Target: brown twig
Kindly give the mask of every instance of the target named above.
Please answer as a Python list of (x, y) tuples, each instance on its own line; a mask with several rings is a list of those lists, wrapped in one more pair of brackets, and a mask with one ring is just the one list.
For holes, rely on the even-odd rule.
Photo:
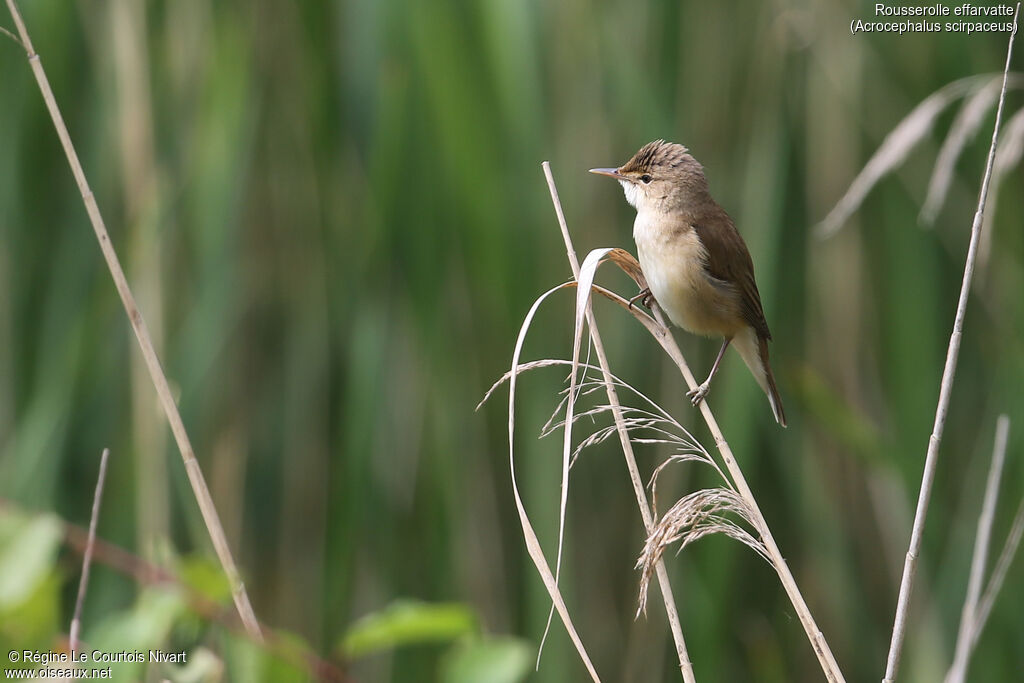
[(234, 560), (215, 507), (153, 344), (150, 334), (132, 293), (111, 242), (96, 200), (91, 190), (38, 55), (35, 51), (23, 20), (14, 0), (5, 0), (14, 20), (29, 62), (73, 173), (105, 260), (132, 326), (141, 352), (182, 457), (187, 475), (215, 550), (231, 587), (234, 603), (249, 635), (257, 640), (261, 637), (258, 623)]
[[(310, 650), (298, 654), (292, 645), (281, 640), (273, 628), (261, 623), (261, 640), (252, 639), (233, 611), (220, 603), (210, 599), (184, 583), (171, 571), (130, 552), (119, 546), (102, 539), (96, 539), (94, 546), (96, 561), (146, 586), (171, 586), (183, 593), (191, 611), (204, 618), (249, 638), (258, 645), (302, 667), (316, 680), (328, 683), (352, 683), (352, 679), (335, 663), (325, 659)], [(62, 520), (63, 530), (67, 544), (78, 553), (84, 553), (88, 542), (88, 530)]]
[[(72, 551), (84, 556), (91, 544), (94, 562), (131, 579), (140, 585), (154, 587), (167, 586), (181, 592), (190, 610), (202, 618), (215, 623), (253, 641), (275, 655), (288, 660), (307, 671), (313, 679), (327, 683), (353, 683), (352, 679), (339, 664), (323, 658), (311, 650), (298, 652), (292, 644), (279, 638), (273, 628), (261, 623), (262, 640), (253, 639), (237, 617), (235, 611), (218, 602), (212, 600), (181, 581), (175, 573), (102, 538), (90, 535), (90, 530), (62, 519), (60, 523), (65, 542)], [(0, 498), (0, 511), (21, 511), (20, 507), (11, 501)]]
[(939, 397), (936, 409), (932, 434), (929, 440), (910, 543), (906, 556), (883, 683), (893, 683), (897, 676), (906, 630), (906, 624), (926, 518), (937, 465), (937, 458), (948, 412), (961, 342), (966, 309), (974, 271), (999, 133), (1020, 6), (1018, 1), (1014, 17), (1013, 30), (1009, 39), (1003, 79), (990, 147), (973, 222), (960, 293), (942, 377)]
[(95, 489), (92, 509), (86, 544), (83, 555), (83, 564), (75, 607), (69, 633), (70, 649), (73, 656), (78, 648), (81, 617), (89, 577), (89, 573), (95, 542), (97, 525), (105, 480), (110, 449), (106, 448), (102, 451), (98, 477)]

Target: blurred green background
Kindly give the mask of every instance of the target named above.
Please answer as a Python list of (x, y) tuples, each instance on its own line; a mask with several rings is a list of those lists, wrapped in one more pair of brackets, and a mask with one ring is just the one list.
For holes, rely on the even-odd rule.
[[(169, 377), (259, 618), (281, 634), (261, 649), (241, 637), (187, 480), (22, 49), (0, 35), (0, 650), (63, 648), (82, 562), (60, 521), (87, 527), (100, 450), (113, 450), (98, 535), (135, 555), (135, 577), (99, 552), (83, 612), (83, 638), (96, 647), (188, 650), (191, 668), (114, 668), (127, 680), (290, 680), (314, 675), (312, 651), (356, 681), (570, 681), (586, 676), (560, 624), (553, 627), (538, 674), (530, 672), (550, 603), (526, 553), (507, 478), (506, 393), (474, 413), (485, 390), (507, 369), (520, 321), (537, 295), (571, 275), (539, 163), (551, 160), (577, 250), (628, 246), (633, 214), (615, 184), (586, 174), (586, 168), (620, 164), (651, 138), (682, 141), (705, 166), (713, 193), (735, 219), (753, 254), (790, 427), (781, 431), (742, 363), (730, 352), (710, 401), (848, 681), (880, 679), (992, 121), (991, 108), (962, 156), (934, 228), (917, 224), (931, 170), (959, 103), (940, 114), (934, 129), (835, 236), (822, 241), (813, 232), (890, 130), (926, 96), (953, 80), (1003, 68), (1007, 34), (849, 35), (849, 20), (871, 17), (872, 2), (532, 2), (453, 0), (65, 2), (22, 0), (25, 18)], [(951, 661), (997, 414), (1014, 419), (990, 562), (1001, 547), (1024, 487), (1024, 296), (1024, 194), (1020, 167), (1005, 176), (975, 282), (914, 597), (901, 681), (938, 681)], [(655, 598), (646, 618), (634, 619), (642, 525), (617, 447), (588, 450), (573, 471), (563, 588), (583, 639), (606, 680), (678, 681), (663, 609)], [(697, 678), (710, 681), (813, 681), (822, 677), (799, 622), (770, 567), (737, 542), (711, 537), (668, 561)], [(541, 370), (523, 380), (518, 406), (519, 485), (550, 557), (556, 537), (560, 437), (534, 438), (556, 402), (562, 370)], [(614, 370), (660, 401), (712, 448), (677, 374), (640, 327), (604, 301), (595, 304)], [(1008, 681), (1024, 671), (1024, 576), (1016, 563), (971, 662), (970, 681)], [(543, 310), (526, 347), (526, 358), (565, 357), (571, 352), (571, 294)], [(692, 464), (668, 472), (659, 501), (713, 481)], [(698, 376), (711, 365), (718, 343), (676, 334)], [(145, 586), (155, 564), (180, 576), (178, 588)], [(643, 446), (637, 455), (646, 476), (668, 452)], [(629, 296), (633, 283), (607, 268), (599, 280)], [(1024, 104), (1019, 88), (1008, 93), (1007, 118)]]

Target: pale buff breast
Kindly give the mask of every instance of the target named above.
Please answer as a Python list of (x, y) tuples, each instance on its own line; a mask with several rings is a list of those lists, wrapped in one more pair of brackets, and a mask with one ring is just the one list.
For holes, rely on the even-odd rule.
[(661, 214), (644, 212), (638, 214), (634, 224), (634, 238), (637, 245), (639, 261), (654, 296), (673, 323), (692, 333), (710, 336), (734, 337), (742, 328), (738, 295), (732, 287), (710, 277), (705, 270), (706, 253), (691, 225), (682, 226)]

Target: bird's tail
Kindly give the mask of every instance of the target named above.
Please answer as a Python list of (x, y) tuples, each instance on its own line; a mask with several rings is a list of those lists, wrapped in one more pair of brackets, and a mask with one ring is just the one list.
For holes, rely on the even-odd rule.
[(734, 337), (733, 344), (768, 398), (776, 420), (783, 428), (787, 425), (784, 411), (771, 368), (769, 361), (767, 340), (759, 337), (753, 329), (749, 327)]

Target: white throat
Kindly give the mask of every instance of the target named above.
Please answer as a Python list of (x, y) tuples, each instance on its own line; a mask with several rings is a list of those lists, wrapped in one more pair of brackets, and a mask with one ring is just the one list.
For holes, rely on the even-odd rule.
[(624, 192), (625, 198), (629, 204), (639, 211), (640, 209), (640, 202), (642, 198), (640, 188), (635, 183), (625, 180), (619, 180)]

